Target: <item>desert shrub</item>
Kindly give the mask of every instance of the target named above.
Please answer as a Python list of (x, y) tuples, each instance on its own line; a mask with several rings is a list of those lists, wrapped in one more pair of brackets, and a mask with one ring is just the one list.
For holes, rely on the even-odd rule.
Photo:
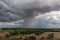
[(14, 40), (21, 40), (19, 38), (15, 38)]
[(11, 35), (10, 34), (6, 34), (5, 37), (10, 37)]
[(10, 40), (21, 40), (18, 38), (13, 38)]
[(24, 39), (21, 37), (20, 37), (20, 40)]
[(35, 33), (33, 34), (40, 35), (45, 32), (41, 31), (37, 31), (35, 32), (33, 32)]
[(24, 40), (28, 40), (28, 38), (29, 37), (25, 36)]
[(28, 37), (27, 37), (23, 40), (36, 40), (36, 37), (34, 36), (30, 36)]
[(10, 35), (17, 35), (19, 33), (15, 30), (14, 32), (10, 32)]
[(30, 35), (29, 40), (36, 40), (36, 37), (35, 36), (31, 36)]
[(41, 40), (46, 39), (43, 37), (41, 37)]
[(47, 36), (50, 36), (46, 39), (53, 40), (54, 36), (54, 34), (52, 33)]
[(10, 34), (6, 34), (5, 36), (5, 40), (10, 40), (11, 35)]

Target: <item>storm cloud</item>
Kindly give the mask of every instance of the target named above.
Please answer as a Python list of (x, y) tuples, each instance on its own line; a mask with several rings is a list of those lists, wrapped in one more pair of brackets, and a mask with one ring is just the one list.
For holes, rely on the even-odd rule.
[[(27, 27), (29, 26), (30, 27), (34, 26), (35, 23), (35, 18), (34, 17), (38, 16), (39, 14), (44, 14), (50, 12), (50, 11), (60, 11), (60, 0), (0, 0), (0, 22), (11, 22), (11, 21), (17, 21), (17, 20), (21, 20), (22, 19), (24, 20), (24, 24)], [(31, 24), (33, 24), (32, 26)], [(33, 22), (33, 23), (32, 23)]]

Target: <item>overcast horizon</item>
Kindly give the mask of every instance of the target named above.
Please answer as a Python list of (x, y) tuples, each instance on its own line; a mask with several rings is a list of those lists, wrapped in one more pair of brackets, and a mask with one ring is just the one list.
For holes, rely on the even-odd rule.
[(60, 0), (0, 0), (0, 28), (60, 28)]

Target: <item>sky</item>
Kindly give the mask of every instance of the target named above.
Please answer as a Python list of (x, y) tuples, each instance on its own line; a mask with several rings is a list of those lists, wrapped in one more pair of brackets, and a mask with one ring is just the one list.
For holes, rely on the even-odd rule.
[(0, 28), (60, 28), (60, 0), (0, 0)]

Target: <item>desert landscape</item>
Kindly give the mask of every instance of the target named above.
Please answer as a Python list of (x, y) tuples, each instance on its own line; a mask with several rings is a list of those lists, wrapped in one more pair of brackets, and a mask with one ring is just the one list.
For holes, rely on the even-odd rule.
[(60, 40), (60, 29), (1, 29), (0, 32), (0, 40)]

